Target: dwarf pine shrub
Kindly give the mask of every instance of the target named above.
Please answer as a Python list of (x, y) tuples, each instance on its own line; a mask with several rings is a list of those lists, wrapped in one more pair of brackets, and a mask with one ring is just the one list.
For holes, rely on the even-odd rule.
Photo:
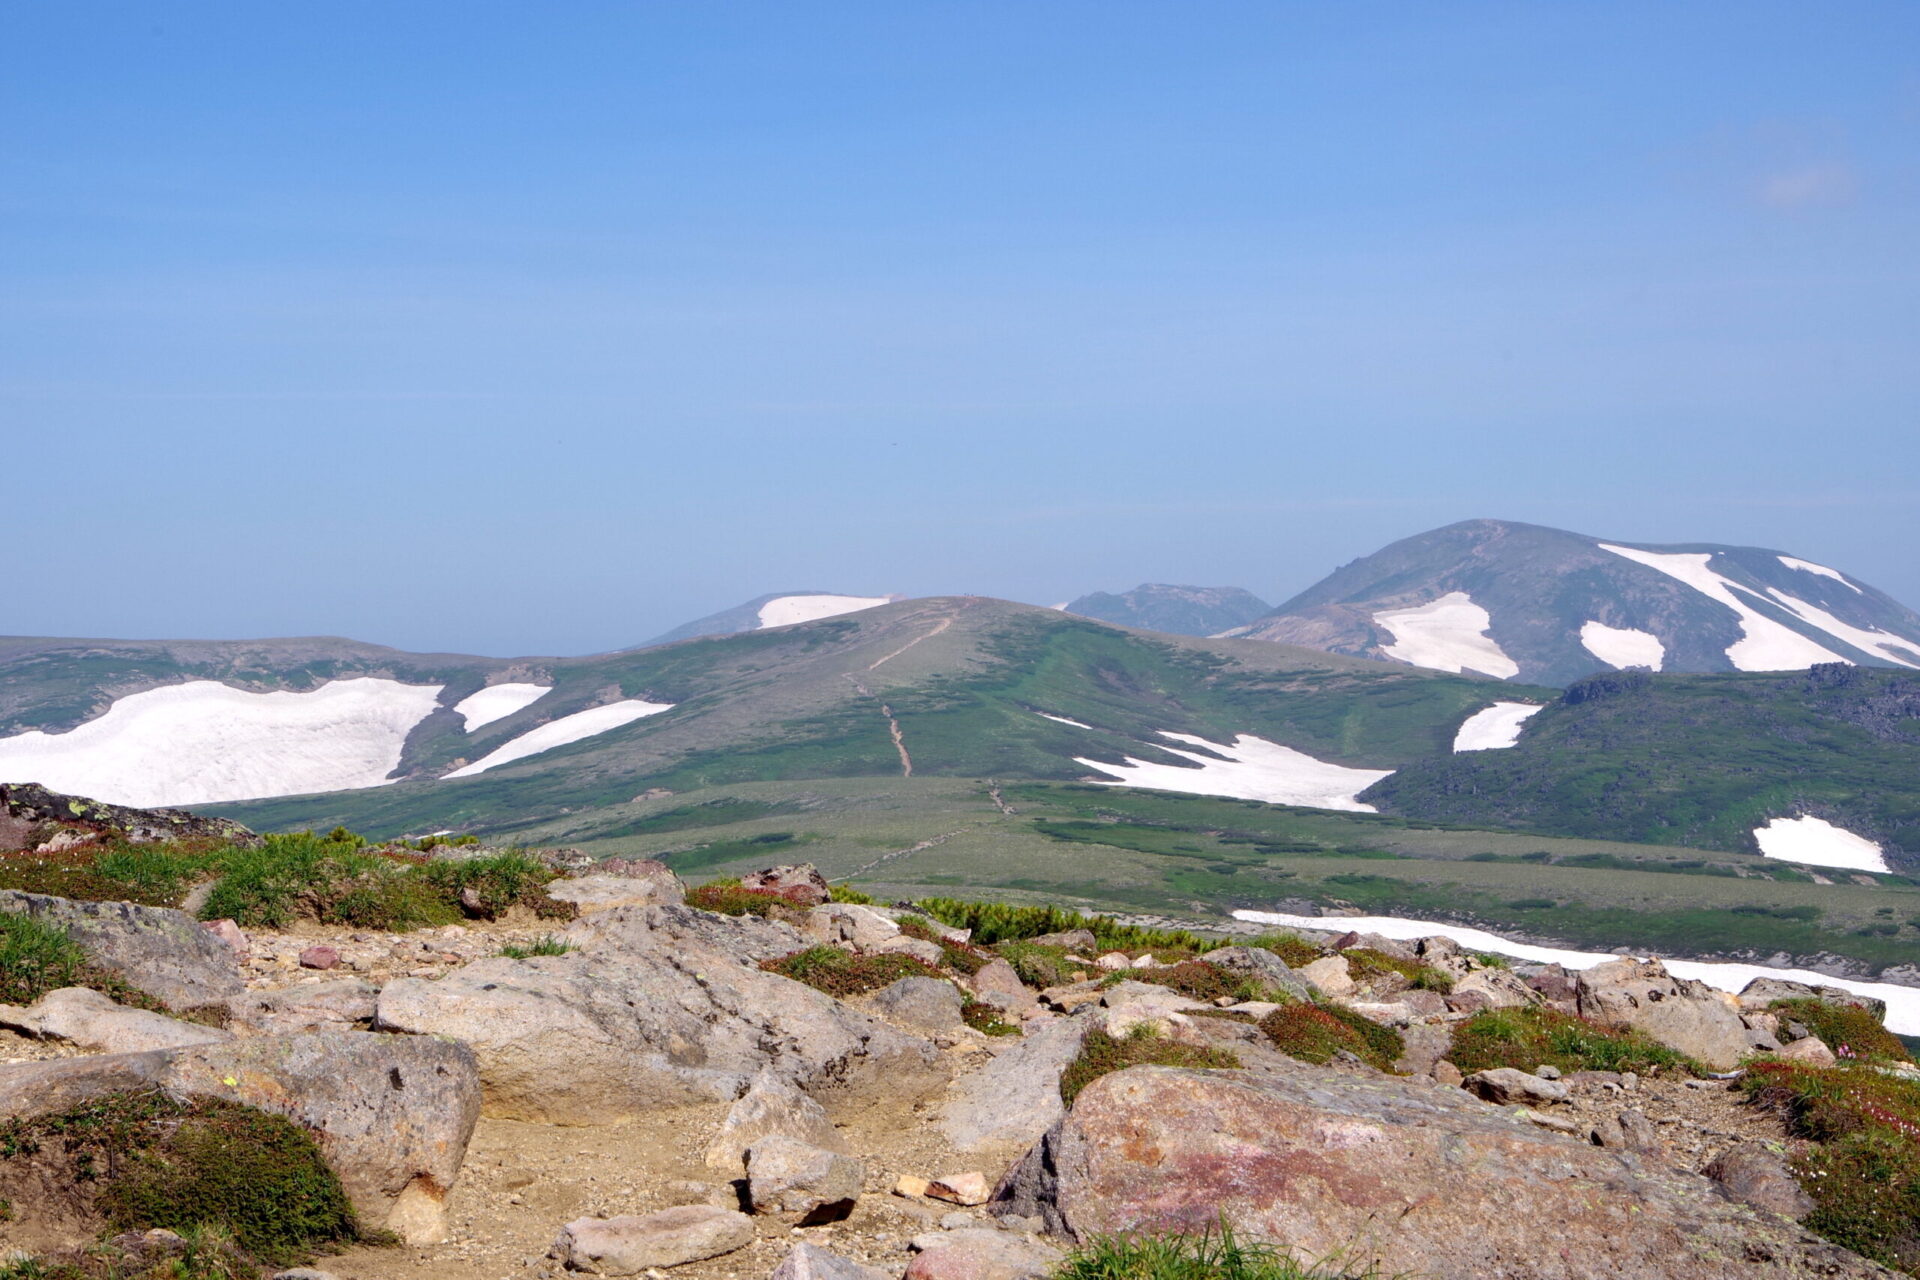
[(1565, 1072), (1589, 1070), (1650, 1074), (1662, 1069), (1698, 1073), (1702, 1070), (1686, 1056), (1633, 1029), (1605, 1027), (1555, 1009), (1537, 1006), (1491, 1009), (1475, 1015), (1456, 1028), (1448, 1058), (1465, 1073), (1507, 1066), (1529, 1072), (1542, 1065), (1551, 1065)]

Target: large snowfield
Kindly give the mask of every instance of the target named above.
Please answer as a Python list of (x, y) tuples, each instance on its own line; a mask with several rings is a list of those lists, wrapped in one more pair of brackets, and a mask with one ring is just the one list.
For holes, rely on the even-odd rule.
[(1776, 818), (1752, 832), (1764, 857), (1804, 864), (1863, 871), (1890, 872), (1881, 845), (1816, 817), (1803, 816), (1790, 819)]
[(1447, 936), (1471, 950), (1495, 953), (1538, 963), (1558, 963), (1569, 969), (1585, 969), (1623, 955), (1661, 959), (1670, 973), (1678, 977), (1700, 981), (1723, 991), (1737, 992), (1757, 977), (1769, 977), (1813, 985), (1835, 986), (1887, 1002), (1886, 1027), (1899, 1034), (1920, 1036), (1920, 988), (1836, 978), (1806, 970), (1773, 968), (1755, 965), (1669, 959), (1638, 950), (1607, 953), (1584, 952), (1515, 942), (1484, 930), (1450, 924), (1397, 917), (1347, 916), (1312, 917), (1253, 910), (1234, 910), (1235, 919), (1285, 928), (1367, 932), (1402, 941), (1428, 936)]
[(442, 685), (411, 685), (385, 678), (363, 677), (330, 682), (312, 691), (247, 692), (213, 681), (189, 681), (122, 697), (101, 716), (65, 733), (28, 732), (0, 740), (0, 780), (41, 783), (55, 790), (138, 807), (180, 806), (377, 786), (398, 766), (405, 740), (416, 724), (435, 709)]
[(1841, 583), (1857, 593), (1864, 594), (1861, 588), (1834, 569), (1792, 556), (1781, 555), (1776, 557), (1782, 565), (1788, 568), (1830, 578)]
[(1164, 749), (1199, 766), (1192, 768), (1128, 758), (1118, 765), (1078, 757), (1076, 762), (1114, 777), (1113, 785), (1253, 800), (1270, 803), (1359, 812), (1377, 812), (1373, 806), (1359, 802), (1356, 795), (1393, 771), (1357, 769), (1332, 764), (1255, 736), (1239, 734), (1228, 747), (1191, 735), (1163, 731), (1159, 736), (1203, 748), (1227, 759), (1171, 748)]
[(1413, 608), (1375, 613), (1372, 620), (1392, 633), (1396, 642), (1381, 649), (1386, 656), (1417, 666), (1456, 673), (1469, 670), (1504, 679), (1518, 675), (1519, 667), (1486, 632), (1491, 624), (1490, 614), (1463, 592), (1455, 591)]
[(1651, 633), (1631, 628), (1614, 628), (1593, 619), (1583, 624), (1580, 634), (1583, 646), (1596, 658), (1616, 668), (1644, 667), (1659, 672), (1663, 667), (1665, 650), (1662, 642)]
[(1516, 745), (1526, 720), (1545, 708), (1542, 704), (1515, 702), (1498, 702), (1474, 714), (1464, 721), (1457, 732), (1452, 748), (1455, 753), (1473, 751), (1510, 748)]
[(584, 710), (551, 721), (513, 739), (476, 761), (444, 775), (448, 779), (469, 777), (517, 760), (582, 740), (671, 709), (672, 704), (654, 703), (641, 700), (626, 700)]
[(1767, 592), (1779, 604), (1797, 617), (1862, 651), (1911, 668), (1920, 668), (1920, 645), (1893, 634), (1876, 629), (1861, 629), (1848, 624), (1818, 607), (1770, 587)]
[(464, 717), (467, 732), (471, 733), (488, 724), (515, 713), (530, 705), (548, 692), (551, 687), (530, 683), (503, 683), (482, 688), (456, 704), (452, 709)]
[(1846, 660), (1777, 621), (1762, 614), (1740, 597), (1736, 585), (1709, 567), (1712, 553), (1657, 553), (1598, 542), (1598, 548), (1651, 568), (1690, 586), (1737, 613), (1744, 636), (1725, 651), (1734, 668), (1743, 671), (1772, 671), (1801, 669), (1820, 662), (1841, 662)]
[(890, 603), (890, 597), (860, 597), (821, 594), (780, 597), (763, 604), (758, 611), (760, 629), (802, 623), (859, 611)]

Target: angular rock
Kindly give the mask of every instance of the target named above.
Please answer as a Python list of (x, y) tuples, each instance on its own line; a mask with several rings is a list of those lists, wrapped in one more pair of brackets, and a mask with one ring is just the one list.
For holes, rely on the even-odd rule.
[(1875, 1017), (1884, 1021), (1886, 1006), (1883, 1000), (1827, 985), (1817, 986), (1762, 976), (1752, 980), (1739, 992), (1738, 1000), (1742, 1010), (1764, 1010), (1775, 1000), (1798, 999), (1815, 999), (1845, 1007), (1863, 1008), (1873, 1013)]
[(891, 1273), (855, 1261), (810, 1243), (796, 1244), (784, 1260), (769, 1274), (767, 1280), (894, 1280)]
[(865, 1184), (865, 1164), (860, 1160), (776, 1133), (760, 1140), (747, 1151), (748, 1196), (754, 1213), (773, 1216), (796, 1225), (810, 1225), (843, 1219), (850, 1214)]
[(1617, 959), (1594, 966), (1577, 975), (1579, 1015), (1602, 1024), (1633, 1027), (1716, 1070), (1732, 1069), (1749, 1051), (1745, 1026), (1735, 1009), (1704, 983), (1673, 978), (1658, 960)]
[[(680, 903), (684, 901), (685, 891), (678, 878), (662, 864), (650, 863), (659, 873), (634, 875), (599, 872), (551, 881), (544, 890), (548, 899), (571, 907), (580, 915), (622, 907)], [(647, 862), (623, 864), (634, 867), (646, 866)]]
[(215, 1097), (287, 1116), (315, 1133), (325, 1159), (338, 1176), (363, 1225), (395, 1231), (408, 1243), (434, 1243), (446, 1238), (445, 1198), (459, 1170), (480, 1109), (479, 1077), (472, 1052), (464, 1045), (435, 1039), (338, 1032), (321, 1034), (246, 1038), (169, 1050), (0, 1066), (0, 1117), (51, 1114), (113, 1092), (154, 1086), (181, 1097)]
[(300, 968), (323, 971), (332, 969), (340, 963), (340, 954), (336, 948), (326, 945), (312, 945), (301, 950), (298, 957)]
[(899, 935), (899, 927), (891, 919), (865, 906), (845, 903), (827, 903), (810, 909), (800, 924), (801, 931), (815, 941), (832, 944), (846, 944), (862, 950), (872, 949)]
[(363, 979), (350, 977), (303, 983), (286, 988), (249, 991), (228, 1000), (228, 1026), (247, 1034), (287, 1034), (310, 1031), (364, 1029), (374, 1018), (378, 989)]
[(1422, 1024), (1408, 1027), (1402, 1034), (1403, 1054), (1393, 1065), (1395, 1072), (1412, 1075), (1431, 1075), (1435, 1067), (1451, 1049), (1453, 1037), (1451, 1028), (1443, 1024)]
[(685, 1205), (644, 1215), (624, 1215), (608, 1219), (580, 1218), (565, 1225), (551, 1251), (567, 1269), (612, 1276), (632, 1275), (653, 1268), (671, 1267), (731, 1253), (751, 1243), (755, 1235), (751, 1218), (738, 1211), (703, 1205)]
[(1035, 993), (1024, 985), (1009, 962), (997, 957), (972, 975), (969, 982), (976, 999), (1006, 1011), (1018, 1014), (1033, 1006), (1038, 1001)]
[(133, 1053), (211, 1043), (232, 1039), (230, 1032), (179, 1020), (145, 1010), (123, 1006), (103, 994), (87, 988), (63, 988), (50, 992), (25, 1009), (0, 1005), (0, 1024), (33, 1036), (67, 1041), (93, 1053), (112, 1054)]
[(1090, 929), (1072, 929), (1038, 936), (1027, 940), (1037, 945), (1060, 948), (1083, 953), (1092, 951), (1098, 944), (1096, 937)]
[(995, 1201), (1008, 1214), (1035, 1216), (1077, 1236), (1231, 1226), (1242, 1239), (1268, 1241), (1318, 1259), (1339, 1253), (1346, 1265), (1439, 1280), (1618, 1280), (1786, 1280), (1805, 1276), (1886, 1277), (1886, 1271), (1785, 1221), (1727, 1200), (1709, 1180), (1539, 1128), (1510, 1111), (1488, 1107), (1460, 1093), (1376, 1074), (1331, 1072), (1302, 1065), (1257, 1074), (1136, 1067), (1095, 1080), (1081, 1093), (1069, 1115), (1004, 1179)]
[(1568, 1100), (1571, 1092), (1568, 1086), (1556, 1080), (1550, 1080), (1513, 1068), (1494, 1068), (1473, 1073), (1464, 1077), (1463, 1088), (1496, 1105), (1544, 1105)]
[(1320, 993), (1333, 998), (1338, 998), (1350, 995), (1356, 990), (1356, 984), (1351, 976), (1349, 963), (1344, 956), (1335, 955), (1323, 957), (1294, 971)]
[(1213, 966), (1250, 977), (1271, 989), (1283, 992), (1296, 1001), (1311, 1000), (1312, 992), (1306, 980), (1275, 953), (1263, 947), (1223, 947), (1207, 953), (1201, 958)]
[(1465, 1010), (1476, 995), (1485, 997), (1484, 1003), (1477, 1003), (1472, 1011), (1487, 1008), (1520, 1007), (1541, 1003), (1543, 997), (1528, 985), (1526, 981), (1511, 970), (1490, 967), (1475, 970), (1456, 980), (1446, 999), (1448, 1006)]
[(913, 937), (903, 933), (885, 941), (871, 949), (878, 954), (903, 954), (908, 955), (932, 967), (940, 966), (945, 956), (939, 945), (921, 938)]
[(868, 997), (868, 1006), (890, 1023), (924, 1035), (953, 1034), (967, 1025), (962, 1016), (963, 998), (951, 981), (921, 976), (902, 978)]
[(1019, 1043), (953, 1083), (939, 1120), (942, 1131), (958, 1150), (971, 1150), (991, 1145), (1031, 1145), (1066, 1113), (1058, 1090), (1062, 1073), (1079, 1054), (1094, 1020), (1084, 1014), (1052, 1022), (1023, 1036)]
[(933, 1045), (811, 988), (759, 968), (757, 962), (802, 949), (804, 941), (793, 929), (751, 918), (720, 916), (681, 906), (653, 906), (598, 912), (570, 926), (564, 935), (577, 949), (563, 958), (482, 959), (434, 981), (403, 979), (388, 984), (378, 997), (377, 1026), (414, 1033), (450, 1036), (472, 1044), (480, 1062), (489, 1115), (567, 1124), (611, 1124), (667, 1105), (738, 1098), (763, 1068), (825, 1100), (876, 1089), (911, 1098), (937, 1087), (943, 1074)]
[(816, 906), (828, 902), (831, 894), (830, 886), (815, 866), (810, 863), (777, 866), (750, 873), (741, 877), (742, 887), (753, 890), (773, 892), (802, 907)]
[(1029, 1237), (987, 1228), (971, 1228), (914, 1237), (910, 1245), (919, 1251), (906, 1269), (904, 1280), (1047, 1280), (1063, 1260), (1060, 1251)]
[(822, 1106), (768, 1067), (761, 1070), (724, 1117), (719, 1131), (706, 1150), (706, 1165), (738, 1174), (744, 1167), (748, 1149), (763, 1138), (779, 1134), (831, 1151), (843, 1151), (843, 1143)]
[(244, 960), (250, 955), (250, 942), (243, 930), (231, 919), (223, 919), (215, 921), (203, 921), (201, 927), (227, 945), (234, 953), (237, 959)]
[(1798, 1221), (1814, 1210), (1814, 1202), (1801, 1187), (1780, 1154), (1761, 1143), (1747, 1142), (1728, 1148), (1705, 1167), (1702, 1172), (1716, 1182), (1733, 1198), (1748, 1205)]
[(1820, 1037), (1807, 1036), (1788, 1043), (1778, 1052), (1781, 1059), (1819, 1067), (1833, 1066), (1836, 1061), (1836, 1056)]
[(929, 1182), (927, 1194), (929, 1198), (966, 1206), (973, 1206), (987, 1203), (992, 1189), (984, 1174), (976, 1171), (944, 1175)]
[(0, 890), (0, 910), (22, 912), (67, 929), (95, 964), (163, 1003), (171, 1011), (183, 1013), (223, 1007), (227, 999), (245, 988), (238, 961), (230, 947), (181, 911), (119, 902), (82, 902), (46, 895)]
[(60, 794), (33, 783), (0, 784), (0, 819), (23, 826), (28, 832), (56, 827), (93, 834), (113, 834), (134, 844), (191, 839), (210, 839), (250, 847), (260, 844), (260, 838), (243, 825), (227, 819), (206, 817), (175, 808), (141, 809), (104, 803), (90, 798)]

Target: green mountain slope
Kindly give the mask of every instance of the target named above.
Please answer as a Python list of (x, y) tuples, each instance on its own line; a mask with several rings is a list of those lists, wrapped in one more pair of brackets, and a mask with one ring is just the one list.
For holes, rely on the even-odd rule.
[(1826, 663), (1801, 673), (1651, 677), (1631, 672), (1582, 681), (1531, 721), (1514, 749), (1434, 757), (1411, 764), (1364, 794), (1385, 812), (1451, 822), (1616, 840), (1672, 843), (1703, 849), (1754, 850), (1753, 829), (1776, 817), (1816, 816), (1883, 845), (1892, 864), (1920, 870), (1920, 675)]

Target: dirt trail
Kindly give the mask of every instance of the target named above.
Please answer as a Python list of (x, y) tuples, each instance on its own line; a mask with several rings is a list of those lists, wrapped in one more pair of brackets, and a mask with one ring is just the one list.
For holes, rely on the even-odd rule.
[(906, 848), (887, 853), (843, 875), (835, 877), (836, 882), (849, 881), (895, 859), (935, 847), (954, 837), (973, 830), (979, 824), (969, 824), (961, 828), (919, 842)]
[[(903, 777), (911, 777), (913, 773), (913, 764), (898, 721), (888, 704), (881, 703), (880, 708), (883, 715), (887, 720), (891, 738), (901, 761)], [(874, 696), (868, 688), (852, 673), (843, 673), (859, 694), (870, 698)]]
[(953, 617), (949, 616), (941, 619), (933, 629), (870, 664), (866, 670), (871, 671), (905, 652), (925, 640), (930, 639), (950, 628), (954, 621)]

